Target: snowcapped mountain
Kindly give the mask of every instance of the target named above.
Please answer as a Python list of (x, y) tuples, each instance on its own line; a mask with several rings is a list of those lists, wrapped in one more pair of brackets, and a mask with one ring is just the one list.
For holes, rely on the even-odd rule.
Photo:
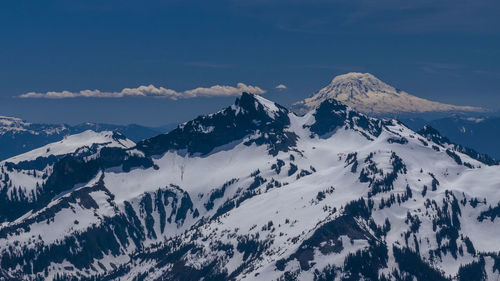
[[(131, 143), (115, 140), (115, 147), (104, 146), (97, 151), (81, 153), (79, 149), (46, 165), (28, 156), (24, 162), (3, 162), (0, 191), (15, 185), (19, 195), (28, 190), (25, 185), (41, 176), (40, 191), (22, 213), (6, 217), (0, 227), (0, 279), (14, 280), (497, 280), (500, 276), (500, 192), (500, 168), (474, 153), (464, 153), (429, 127), (417, 134), (396, 120), (384, 120), (368, 117), (333, 99), (327, 99), (303, 116), (297, 116), (286, 108), (259, 96), (243, 94), (233, 105), (213, 114), (202, 116), (180, 125), (171, 132), (142, 141), (131, 147)], [(15, 202), (23, 196), (9, 196), (5, 202)], [(24, 174), (22, 179), (12, 177), (11, 173)]]
[[(71, 135), (58, 142), (49, 144), (42, 147), (8, 159), (0, 162), (0, 221), (11, 220), (18, 217), (23, 214), (28, 210), (42, 206), (50, 201), (54, 195), (54, 190), (44, 188), (51, 183), (49, 175), (55, 175), (58, 171), (57, 169), (61, 163), (70, 158), (80, 158), (88, 162), (99, 157), (103, 149), (126, 149), (135, 146), (135, 143), (128, 139), (120, 133), (108, 131), (98, 132), (88, 130), (79, 134)], [(67, 163), (64, 169), (71, 168)]]
[(108, 131), (97, 132), (88, 130), (78, 134), (66, 136), (59, 142), (49, 144), (42, 147), (20, 155), (10, 158), (5, 161), (16, 164), (23, 161), (27, 162), (34, 161), (39, 158), (47, 158), (53, 156), (60, 156), (72, 153), (83, 147), (96, 146), (96, 148), (105, 147), (115, 147), (128, 148), (136, 145), (135, 143), (128, 139), (120, 133)]
[[(0, 134), (4, 134), (8, 132), (22, 132), (29, 131), (30, 129), (31, 124), (22, 120), (23, 119), (12, 117), (0, 116)], [(66, 129), (63, 125), (58, 128), (53, 129), (55, 130), (45, 129), (45, 133), (48, 134), (57, 133), (59, 129), (60, 130), (64, 130)], [(33, 131), (32, 129), (32, 133), (36, 133)]]
[(330, 84), (320, 90), (312, 96), (294, 104), (296, 110), (303, 113), (308, 111), (317, 107), (324, 101), (331, 98), (339, 101), (359, 111), (367, 114), (408, 113), (437, 112), (463, 111), (470, 112), (481, 112), (485, 109), (468, 106), (458, 106), (440, 103), (420, 98), (399, 90), (383, 82), (371, 74), (367, 73), (353, 73), (355, 72), (337, 76), (332, 80)]
[(40, 147), (50, 143), (59, 141), (66, 136), (83, 132), (88, 130), (92, 130), (97, 132), (106, 131), (118, 131), (134, 141), (139, 141), (159, 134), (163, 131), (137, 125), (128, 125), (124, 126), (107, 124), (85, 123), (73, 126), (62, 124), (38, 124), (30, 123), (18, 118), (0, 116), (0, 161), (8, 158)]
[(452, 140), (458, 143), (475, 149), (481, 152), (486, 153), (497, 159), (500, 159), (500, 147), (497, 140), (500, 138), (500, 117), (470, 117), (453, 116), (449, 117), (431, 120), (430, 121), (417, 118), (413, 118), (403, 119), (402, 121), (411, 128), (417, 131), (427, 125), (431, 126)]

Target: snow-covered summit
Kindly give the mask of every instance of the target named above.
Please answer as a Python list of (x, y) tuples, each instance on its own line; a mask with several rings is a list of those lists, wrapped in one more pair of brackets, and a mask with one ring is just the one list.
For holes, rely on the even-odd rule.
[(2, 116), (0, 116), (0, 124), (5, 125), (10, 125), (16, 123), (27, 123), (22, 120), (22, 119), (14, 117)]
[(369, 73), (364, 73), (353, 72), (337, 76), (332, 79), (331, 83), (327, 86), (332, 91), (334, 87), (339, 88), (350, 88), (350, 87), (359, 89), (363, 88), (365, 92), (371, 91), (374, 92), (378, 92), (388, 94), (393, 94), (398, 91), (393, 87), (385, 83), (373, 75)]
[(93, 163), (99, 158), (101, 162), (111, 162), (134, 157), (125, 155), (124, 150), (132, 147), (136, 144), (118, 132), (108, 131), (97, 132), (88, 130), (81, 133), (67, 136), (61, 140), (10, 158), (0, 162), (0, 221), (15, 218), (29, 210), (38, 209), (48, 202), (56, 195), (74, 186), (81, 181), (86, 173), (80, 172), (78, 176), (69, 178), (64, 175), (73, 170), (87, 165), (88, 171), (93, 171)]
[(160, 134), (164, 131), (155, 128), (151, 128), (133, 124), (129, 125), (118, 125), (98, 123), (92, 123), (88, 122), (76, 125), (60, 124), (36, 123), (32, 123), (19, 118), (13, 117), (0, 116), (0, 161), (20, 154), (25, 153), (48, 144), (60, 141), (66, 136), (77, 134), (90, 130), (97, 132), (108, 131), (117, 131), (124, 134), (130, 139), (135, 142)]
[(186, 150), (191, 154), (205, 155), (221, 147), (235, 141), (240, 141), (247, 136), (246, 143), (249, 145), (253, 143), (266, 144), (275, 148), (280, 147), (286, 150), (286, 146), (280, 146), (293, 141), (293, 135), (283, 130), (290, 125), (289, 110), (260, 96), (244, 93), (237, 99), (234, 104), (216, 113), (202, 116), (182, 124), (170, 132), (139, 142), (136, 147), (147, 155), (160, 155), (170, 150)]
[(35, 135), (45, 134), (46, 135), (51, 135), (63, 133), (67, 133), (68, 131), (67, 125), (61, 124), (54, 125), (44, 124), (34, 124), (26, 121), (20, 118), (14, 117), (0, 116), (0, 136), (7, 134), (19, 135), (21, 133), (27, 133)]
[[(183, 124), (171, 132), (146, 140), (129, 149), (107, 148), (88, 161), (76, 153), (54, 160), (53, 168), (41, 172), (20, 164), (7, 167), (0, 178), (0, 215), (24, 206), (23, 212), (10, 216), (0, 226), (0, 279), (13, 280), (194, 280), (444, 280), (497, 280), (500, 276), (500, 219), (499, 166), (490, 165), (475, 155), (458, 149), (429, 127), (417, 134), (396, 120), (382, 120), (364, 115), (334, 99), (327, 99), (305, 115), (299, 116), (276, 104), (245, 93), (235, 104), (213, 114), (201, 116)], [(31, 201), (25, 200), (26, 182), (44, 179)]]
[(388, 85), (370, 73), (361, 73), (353, 72), (337, 76), (332, 80), (330, 84), (320, 90), (312, 96), (294, 104), (295, 108), (302, 113), (317, 107), (323, 101), (329, 98), (335, 99), (350, 106), (360, 112), (372, 114), (405, 113), (438, 112), (455, 111), (484, 111), (484, 109), (470, 106), (458, 106), (436, 102), (417, 97)]
[(287, 109), (259, 95), (255, 95), (248, 93), (243, 93), (235, 102), (230, 108), (236, 111), (236, 114), (243, 113), (256, 113), (254, 112), (262, 113), (266, 113), (270, 118), (274, 118), (281, 113), (285, 114), (289, 113)]
[(80, 148), (85, 147), (90, 147), (94, 145), (105, 147), (112, 147), (129, 148), (135, 146), (135, 143), (118, 132), (107, 131), (97, 132), (90, 130), (88, 130), (81, 133), (67, 136), (58, 142), (52, 143), (25, 153), (15, 156), (4, 161), (16, 164), (23, 161), (31, 161), (36, 159), (39, 157), (47, 157), (51, 155), (58, 156), (73, 153)]
[(19, 118), (3, 116), (0, 116), (0, 134), (2, 134), (8, 131), (25, 131), (27, 126), (31, 125)]

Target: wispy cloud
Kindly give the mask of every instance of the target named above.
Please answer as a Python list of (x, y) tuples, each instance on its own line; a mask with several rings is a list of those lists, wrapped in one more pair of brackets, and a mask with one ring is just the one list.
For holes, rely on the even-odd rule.
[(352, 65), (351, 66), (347, 65), (339, 65), (319, 64), (310, 64), (306, 65), (302, 65), (297, 67), (304, 68), (320, 69), (333, 70), (346, 72), (363, 71), (367, 71), (366, 67), (362, 66), (358, 66)]
[(451, 76), (458, 77), (462, 76), (462, 72), (464, 71), (465, 67), (464, 65), (452, 63), (434, 62), (420, 62), (418, 64), (421, 70), (427, 73), (432, 74), (436, 74), (447, 75)]
[(445, 75), (455, 77), (459, 77), (468, 76), (472, 74), (480, 76), (491, 77), (500, 77), (500, 72), (488, 70), (471, 68), (470, 66), (463, 64), (452, 63), (438, 62), (419, 62), (418, 65), (421, 70), (427, 73), (432, 74)]
[(493, 33), (498, 34), (498, 14), (500, 10), (500, 2), (496, 0), (477, 0), (473, 1), (467, 0), (423, 0), (411, 1), (389, 0), (374, 1), (368, 0), (288, 0), (232, 0), (232, 3), (242, 11), (262, 20), (272, 22), (280, 29), (293, 32), (327, 34), (334, 34), (342, 32), (352, 32), (358, 30), (369, 30), (390, 33), (420, 33), (453, 32)]
[(475, 70), (474, 73), (478, 75), (485, 76), (489, 76), (500, 77), (500, 72), (491, 71), (487, 70)]
[(186, 65), (195, 67), (212, 68), (219, 68), (217, 69), (226, 68), (232, 68), (235, 66), (231, 64), (225, 64), (209, 62), (205, 62), (201, 61), (203, 62), (189, 62), (185, 63)]
[(31, 92), (16, 96), (20, 98), (44, 98), (49, 99), (82, 98), (113, 98), (136, 97), (147, 97), (166, 98), (174, 100), (181, 99), (201, 97), (220, 97), (237, 96), (244, 92), (248, 92), (254, 94), (264, 94), (265, 90), (257, 86), (247, 85), (243, 83), (238, 83), (236, 86), (216, 85), (209, 87), (199, 87), (194, 89), (182, 91), (181, 92), (163, 87), (157, 87), (153, 85), (141, 86), (134, 88), (125, 88), (120, 91), (114, 92), (109, 92), (97, 90), (83, 90), (78, 92), (64, 91), (51, 91), (43, 93), (35, 92)]
[(287, 89), (287, 86), (283, 84), (280, 84), (275, 87), (275, 88), (280, 90), (284, 90)]

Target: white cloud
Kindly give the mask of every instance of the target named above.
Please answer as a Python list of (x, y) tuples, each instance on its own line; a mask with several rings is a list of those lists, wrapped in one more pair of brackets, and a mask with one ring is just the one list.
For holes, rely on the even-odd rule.
[(275, 88), (280, 90), (284, 90), (287, 89), (287, 86), (283, 84), (280, 84), (275, 87)]
[(31, 92), (20, 95), (17, 97), (24, 98), (37, 98), (58, 99), (82, 97), (91, 98), (112, 98), (135, 97), (152, 97), (167, 98), (175, 100), (184, 98), (207, 97), (216, 97), (239, 96), (242, 92), (246, 92), (254, 94), (265, 94), (264, 90), (257, 86), (253, 86), (242, 83), (239, 83), (235, 86), (217, 85), (207, 88), (201, 87), (180, 92), (162, 87), (157, 87), (153, 85), (144, 86), (140, 86), (136, 88), (125, 88), (118, 92), (105, 92), (98, 90), (83, 90), (78, 92), (62, 91), (60, 92), (52, 91), (44, 93)]
[(198, 88), (182, 92), (189, 97), (210, 96), (217, 96), (221, 97), (226, 96), (239, 96), (242, 92), (246, 92), (254, 94), (263, 94), (266, 92), (258, 86), (253, 86), (242, 83), (237, 83), (237, 87), (227, 86), (216, 85), (209, 88)]

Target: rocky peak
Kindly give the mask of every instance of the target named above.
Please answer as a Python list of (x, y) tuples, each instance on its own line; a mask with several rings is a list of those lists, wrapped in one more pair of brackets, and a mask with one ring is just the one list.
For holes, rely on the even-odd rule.
[(244, 92), (241, 97), (237, 98), (234, 104), (231, 108), (237, 111), (237, 113), (243, 112), (258, 116), (263, 117), (264, 114), (273, 119), (279, 116), (288, 114), (288, 110), (285, 108), (277, 104), (258, 95), (255, 95)]
[(188, 153), (193, 154), (197, 153), (203, 155), (210, 153), (214, 148), (219, 147), (255, 134), (260, 134), (270, 139), (264, 140), (256, 136), (246, 143), (248, 145), (258, 140), (258, 144), (266, 143), (271, 146), (276, 137), (280, 139), (280, 143), (294, 145), (280, 137), (287, 134), (283, 129), (289, 125), (290, 121), (287, 109), (259, 96), (247, 93), (243, 93), (241, 97), (237, 98), (233, 105), (213, 114), (199, 116), (195, 119), (180, 125), (171, 132), (138, 143), (137, 148), (149, 155), (160, 155), (170, 150), (179, 150), (186, 149)]
[(377, 137), (380, 133), (382, 129), (382, 124), (380, 120), (368, 117), (353, 110), (349, 107), (335, 99), (329, 98), (322, 102), (312, 113), (316, 121), (310, 126), (310, 131), (320, 136), (321, 136), (332, 132), (339, 127), (343, 126), (360, 132), (369, 139), (371, 139), (370, 135)]

